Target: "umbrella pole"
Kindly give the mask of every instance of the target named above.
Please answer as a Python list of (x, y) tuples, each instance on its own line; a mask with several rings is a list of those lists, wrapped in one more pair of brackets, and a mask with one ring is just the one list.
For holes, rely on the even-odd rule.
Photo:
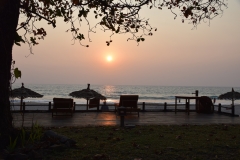
[(23, 103), (23, 97), (21, 95), (20, 107), (20, 111), (22, 111)]
[(23, 104), (23, 97), (21, 95), (20, 108), (20, 113), (22, 110), (22, 126), (23, 128), (24, 121), (24, 117)]
[(234, 99), (235, 97), (233, 87), (232, 89), (232, 107), (231, 105), (232, 115), (236, 114), (235, 113), (234, 103)]
[(88, 110), (89, 100), (90, 99), (87, 99), (87, 103), (86, 110)]

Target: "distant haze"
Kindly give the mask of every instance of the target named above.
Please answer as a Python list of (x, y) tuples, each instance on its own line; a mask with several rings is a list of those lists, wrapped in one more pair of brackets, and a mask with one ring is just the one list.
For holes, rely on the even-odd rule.
[[(105, 42), (108, 40), (111, 33), (96, 29), (97, 33), (90, 33), (91, 43), (87, 39), (82, 43), (91, 45), (88, 49), (82, 46), (77, 42), (73, 45), (71, 34), (64, 32), (68, 29), (69, 25), (59, 20), (55, 29), (43, 22), (48, 35), (45, 40), (41, 40), (39, 45), (33, 47), (34, 55), (29, 56), (29, 50), (28, 45), (14, 46), (13, 53), (13, 58), (16, 62), (16, 66), (22, 71), (22, 78), (17, 80), (17, 83), (46, 84), (90, 84), (137, 85), (182, 86), (221, 86), (240, 87), (240, 22), (239, 18), (240, 12), (240, 5), (239, 0), (236, 1), (227, 1), (228, 5), (228, 9), (224, 9), (223, 16), (217, 17), (209, 23), (202, 22), (197, 28), (192, 30), (193, 25), (181, 22), (181, 18), (179, 15), (175, 21), (174, 16), (169, 10), (146, 10), (142, 12), (141, 17), (150, 18), (149, 23), (153, 26), (158, 28), (157, 32), (153, 32), (153, 36), (146, 37), (145, 42), (138, 44), (133, 41), (127, 41), (130, 35), (115, 35), (112, 37), (113, 41), (108, 47)], [(82, 26), (82, 31), (87, 38), (86, 26)], [(107, 61), (107, 55), (112, 55), (112, 61)]]

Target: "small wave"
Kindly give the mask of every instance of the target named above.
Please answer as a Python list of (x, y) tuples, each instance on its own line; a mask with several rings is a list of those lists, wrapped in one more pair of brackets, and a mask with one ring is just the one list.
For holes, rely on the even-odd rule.
[[(231, 101), (227, 100), (221, 100), (217, 99), (220, 94), (225, 93), (231, 90), (231, 88), (223, 87), (188, 87), (166, 86), (146, 86), (124, 85), (111, 85), (110, 89), (104, 85), (91, 85), (93, 89), (106, 96), (108, 102), (119, 102), (120, 95), (127, 94), (134, 94), (139, 95), (139, 102), (156, 103), (163, 103), (165, 102), (170, 103), (175, 102), (175, 96), (193, 96), (194, 91), (197, 90), (199, 91), (199, 95), (207, 96), (212, 99), (216, 98), (216, 103), (231, 104)], [(35, 91), (40, 93), (44, 95), (44, 97), (39, 99), (32, 98), (28, 98), (24, 99), (24, 102), (36, 102), (47, 103), (52, 101), (54, 97), (71, 98), (67, 94), (75, 90), (86, 88), (86, 85), (81, 85), (75, 84), (77, 85), (68, 84), (70, 85), (48, 84), (41, 84), (37, 85), (33, 84), (28, 86)], [(74, 102), (78, 104), (85, 104), (87, 100), (83, 99), (74, 98)], [(14, 99), (12, 102), (20, 103), (20, 99)], [(18, 88), (20, 84), (12, 84), (17, 88)], [(234, 89), (237, 91), (240, 90), (240, 88), (235, 87)], [(240, 101), (235, 100), (235, 103), (239, 103)], [(193, 102), (195, 101), (190, 101)]]
[(139, 96), (139, 99), (149, 99), (158, 100), (156, 99), (163, 100), (174, 100), (175, 98), (175, 96), (170, 96), (160, 97), (156, 97), (150, 96), (152, 97), (148, 96)]

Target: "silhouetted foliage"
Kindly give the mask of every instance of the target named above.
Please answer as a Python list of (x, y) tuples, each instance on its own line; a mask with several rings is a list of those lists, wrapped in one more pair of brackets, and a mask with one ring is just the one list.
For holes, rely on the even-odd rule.
[[(144, 17), (141, 17), (139, 13), (142, 8), (146, 7), (150, 9), (155, 8), (161, 9), (166, 7), (173, 13), (176, 19), (178, 14), (182, 18), (182, 22), (188, 20), (196, 27), (201, 21), (210, 20), (216, 16), (223, 13), (222, 7), (227, 7), (223, 0), (201, 0), (197, 1), (193, 0), (165, 0), (161, 1), (153, 0), (129, 0), (125, 1), (101, 0), (71, 0), (73, 1), (65, 0), (21, 0), (20, 8), (20, 12), (27, 19), (23, 22), (19, 23), (17, 30), (24, 29), (25, 33), (23, 38), (17, 34), (15, 42), (18, 46), (20, 42), (27, 42), (30, 46), (38, 44), (38, 40), (44, 38), (47, 34), (44, 28), (35, 26), (35, 22), (38, 21), (44, 20), (55, 28), (57, 25), (57, 18), (62, 17), (64, 22), (68, 23), (70, 25), (67, 31), (71, 32), (74, 40), (79, 40), (81, 42), (86, 36), (81, 31), (80, 27), (82, 20), (87, 20), (89, 27), (89, 32), (94, 32), (94, 28), (99, 27), (105, 31), (110, 30), (112, 35), (117, 34), (128, 33), (132, 36), (127, 40), (135, 40), (137, 43), (145, 40), (144, 36), (151, 36), (157, 29), (152, 27), (149, 23), (149, 20)], [(88, 20), (88, 16), (91, 12), (98, 21), (91, 29), (90, 24)], [(110, 35), (110, 39), (105, 42), (109, 46), (112, 41)], [(27, 33), (31, 34), (29, 40), (26, 36)], [(84, 45), (87, 47), (90, 45)]]

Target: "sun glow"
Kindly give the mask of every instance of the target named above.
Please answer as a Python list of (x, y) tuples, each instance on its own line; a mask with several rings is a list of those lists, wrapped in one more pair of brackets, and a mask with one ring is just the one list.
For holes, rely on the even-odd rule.
[(109, 55), (110, 56), (106, 56), (108, 57), (106, 58), (108, 62), (110, 62), (114, 59), (111, 58), (113, 57)]

